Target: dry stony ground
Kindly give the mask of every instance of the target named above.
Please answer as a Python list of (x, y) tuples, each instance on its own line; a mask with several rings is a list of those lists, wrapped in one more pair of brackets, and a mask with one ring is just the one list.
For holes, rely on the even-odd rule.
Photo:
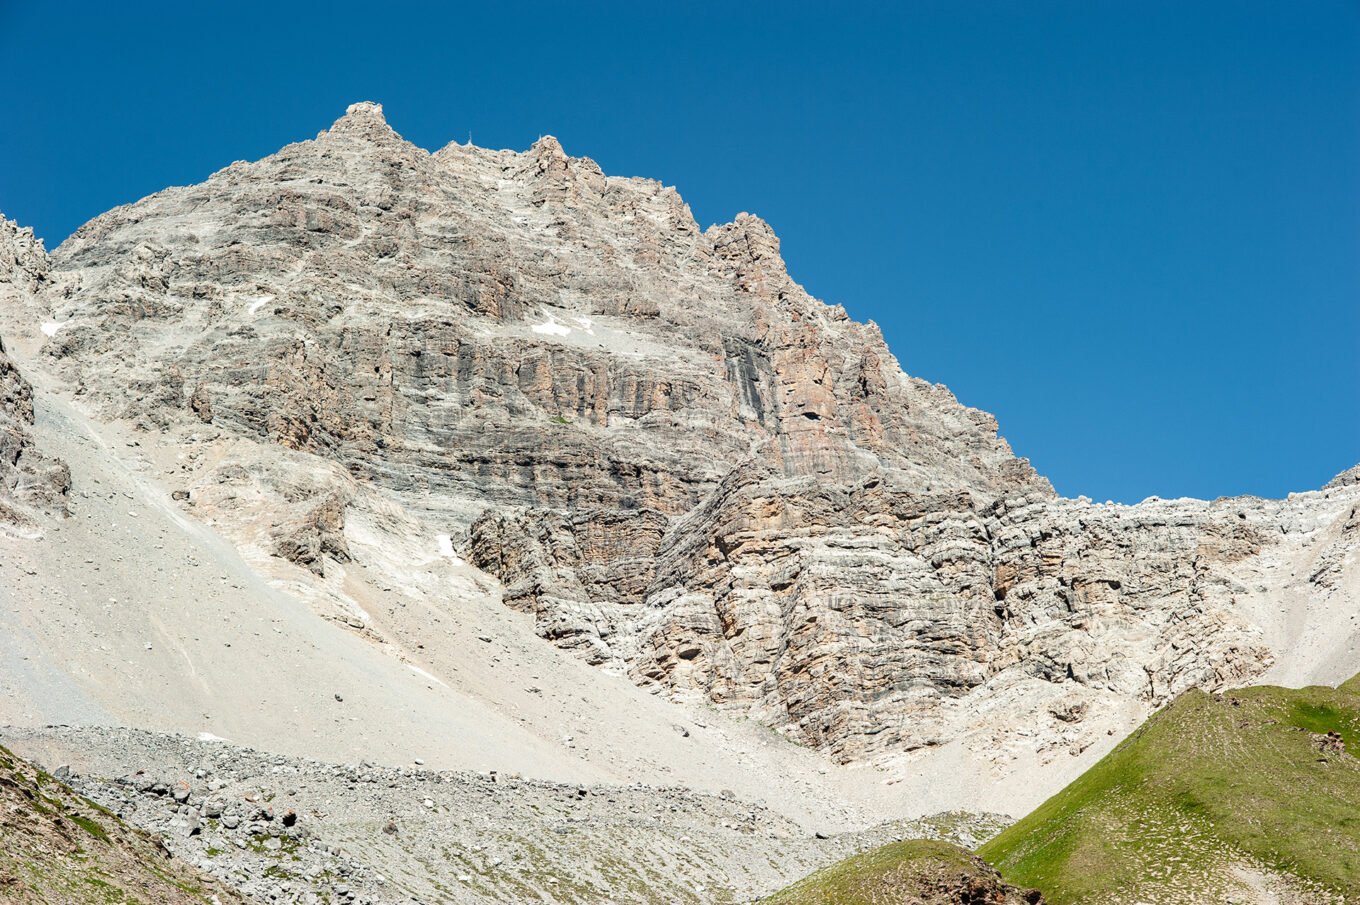
[(102, 806), (73, 792), (66, 784), (0, 747), (0, 901), (10, 905), (91, 905), (95, 903), (124, 903), (128, 905), (243, 905), (248, 900), (229, 885), (214, 879), (173, 857), (158, 837), (130, 828)]
[(118, 729), (6, 729), (0, 730), (4, 742), (45, 761), (80, 758), (72, 785), (111, 811), (162, 839), (177, 857), (247, 894), (268, 902), (453, 903), (536, 901), (575, 903), (745, 902), (770, 893), (810, 871), (866, 848), (899, 838), (943, 838), (972, 847), (1005, 825), (1005, 818), (957, 814), (889, 824), (852, 834), (812, 834), (764, 806), (680, 788), (553, 783), (497, 773), (461, 773), (360, 764), (333, 765), (181, 737)]

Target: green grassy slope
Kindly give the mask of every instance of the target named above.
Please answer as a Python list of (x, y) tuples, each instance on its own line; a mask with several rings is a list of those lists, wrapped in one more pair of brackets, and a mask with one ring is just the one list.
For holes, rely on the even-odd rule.
[(943, 905), (961, 902), (996, 903), (1003, 905), (1039, 902), (1038, 895), (1026, 896), (1023, 891), (1005, 888), (995, 870), (963, 849), (950, 843), (923, 839), (895, 842), (841, 861), (762, 901), (768, 905), (931, 905)]
[(979, 853), (1002, 871), (1008, 881), (1040, 888), (1054, 905), (1069, 903), (1269, 901), (1268, 888), (1283, 901), (1360, 901), (1360, 758), (1360, 690), (1359, 676), (1339, 688), (1314, 687), (1298, 690), (1259, 686), (1213, 695), (1193, 690), (1163, 709), (1078, 780), (982, 847)]

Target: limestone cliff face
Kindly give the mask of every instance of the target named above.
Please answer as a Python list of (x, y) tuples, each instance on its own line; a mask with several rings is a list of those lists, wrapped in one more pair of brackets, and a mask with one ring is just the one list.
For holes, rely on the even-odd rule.
[(253, 164), (236, 163), (196, 187), (172, 189), (101, 216), (78, 231), (55, 254), (59, 270), (79, 274), (78, 287), (54, 315), (67, 324), (49, 345), (112, 411), (159, 427), (188, 417), (342, 461), (354, 474), (398, 491), (419, 489), (467, 523), (489, 503), (688, 512), (753, 448), (779, 459), (784, 472), (841, 480), (878, 465), (987, 492), (1048, 485), (1011, 454), (990, 417), (957, 404), (947, 391), (903, 376), (876, 331), (809, 297), (787, 276), (770, 227), (752, 216), (702, 233), (675, 192), (649, 180), (606, 178), (591, 161), (566, 157), (552, 138), (523, 155), (452, 145), (430, 156), (390, 131), (376, 106), (360, 104), (326, 133)]
[[(50, 363), (107, 415), (183, 436), (228, 436), (293, 451), (269, 480), (292, 488), (272, 549), (315, 574), (359, 554), (346, 544), (346, 510), (357, 487), (457, 541), (469, 560), (504, 583), (506, 604), (533, 613), (543, 637), (665, 692), (734, 707), (847, 760), (946, 739), (972, 703), (1016, 677), (1156, 703), (1190, 684), (1218, 685), (1260, 673), (1272, 659), (1261, 621), (1243, 600), (1289, 583), (1283, 562), (1350, 517), (1359, 491), (1351, 483), (1290, 503), (1180, 501), (1119, 508), (1064, 500), (999, 438), (992, 416), (960, 405), (946, 389), (904, 375), (875, 327), (810, 297), (788, 274), (771, 227), (750, 214), (702, 231), (675, 190), (649, 180), (614, 178), (545, 137), (524, 154), (452, 144), (431, 155), (399, 138), (374, 104), (356, 104), (329, 130), (255, 163), (235, 163), (196, 186), (169, 189), (90, 221), (58, 249), (40, 307), (58, 328), (44, 349)], [(1352, 594), (1353, 531), (1335, 535), (1335, 593)], [(347, 480), (310, 481), (307, 460), (348, 474)]]
[[(46, 457), (36, 447), (32, 434), (35, 419), (33, 390), (7, 352), (0, 338), (0, 523), (13, 528), (27, 528), (37, 513), (66, 514), (66, 493), (70, 486), (69, 471), (63, 462)], [(31, 230), (19, 228), (12, 222), (0, 216), (0, 308), (15, 311), (27, 308), (48, 279), (49, 261), (40, 241), (35, 239)]]
[(845, 760), (937, 743), (953, 734), (942, 712), (1008, 674), (1159, 703), (1194, 685), (1214, 687), (1250, 679), (1271, 664), (1273, 656), (1257, 626), (1235, 606), (1236, 570), (1278, 539), (1289, 507), (1263, 507), (1243, 501), (1151, 503), (1138, 507), (1107, 507), (1035, 493), (982, 500), (966, 491), (929, 492), (884, 471), (843, 486), (779, 477), (760, 465), (735, 469), (709, 499), (662, 532), (655, 512), (602, 521), (597, 515), (565, 518), (551, 511), (489, 513), (473, 526), (471, 560), (506, 580), (508, 603), (536, 613), (544, 635), (627, 671), (637, 680), (735, 706)]

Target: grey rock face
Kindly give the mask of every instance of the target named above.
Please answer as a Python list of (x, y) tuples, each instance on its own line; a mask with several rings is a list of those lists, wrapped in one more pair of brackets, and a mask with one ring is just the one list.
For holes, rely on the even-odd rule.
[[(65, 514), (70, 481), (69, 471), (63, 463), (43, 455), (36, 447), (31, 433), (35, 418), (33, 390), (6, 351), (4, 343), (0, 338), (0, 522), (15, 526), (28, 526), (36, 513)], [(12, 222), (0, 217), (0, 306), (13, 310), (27, 305), (48, 279), (49, 261), (40, 241), (33, 238), (32, 230), (20, 229)]]
[(1033, 494), (980, 501), (964, 490), (929, 494), (889, 473), (875, 473), (855, 485), (829, 486), (805, 479), (787, 479), (754, 464), (734, 471), (706, 503), (657, 534), (657, 516), (612, 520), (602, 533), (599, 516), (570, 518), (539, 510), (484, 516), (472, 529), (471, 561), (504, 578), (509, 603), (537, 614), (543, 635), (628, 670), (635, 679), (737, 706), (846, 761), (878, 752), (920, 747), (953, 735), (951, 707), (1007, 673), (1158, 702), (1191, 687), (1246, 681), (1272, 663), (1258, 627), (1234, 609), (1235, 569), (1274, 542), (1287, 506), (1240, 519), (1240, 500), (1105, 507)]
[(30, 228), (23, 228), (14, 222), (0, 217), (0, 292), (6, 293), (7, 298), (24, 294), (32, 295), (38, 292), (48, 280), (52, 268), (41, 239), (37, 239)]
[(989, 490), (1046, 485), (997, 438), (991, 417), (958, 405), (947, 391), (903, 376), (876, 331), (809, 297), (787, 276), (770, 227), (752, 216), (702, 233), (675, 192), (649, 180), (606, 178), (589, 160), (568, 158), (551, 138), (522, 155), (451, 145), (431, 156), (389, 130), (375, 105), (357, 105), (329, 131), (254, 164), (235, 163), (197, 187), (168, 190), (82, 226), (56, 253), (57, 267), (80, 284), (55, 308), (67, 326), (48, 345), (111, 411), (158, 426), (191, 419), (342, 461), (354, 475), (399, 492), (425, 491), (466, 524), (490, 503), (687, 512), (753, 447), (766, 447), (787, 472), (841, 479), (880, 462), (926, 479)]
[[(452, 144), (431, 155), (399, 138), (374, 104), (356, 104), (329, 130), (255, 163), (235, 163), (196, 186), (170, 189), (90, 221), (58, 249), (39, 304), (61, 326), (44, 347), (50, 362), (105, 413), (155, 430), (242, 438), (296, 452), (267, 469), (220, 465), (221, 480), (260, 485), (289, 504), (272, 528), (272, 551), (316, 575), (359, 554), (347, 541), (347, 511), (356, 493), (374, 494), (408, 518), (459, 539), (470, 562), (503, 582), (506, 604), (533, 613), (542, 636), (666, 693), (731, 706), (846, 761), (949, 739), (995, 690), (1023, 680), (1157, 704), (1185, 687), (1241, 681), (1269, 667), (1273, 651), (1254, 601), (1273, 593), (1352, 594), (1355, 482), (1285, 501), (1151, 501), (1132, 508), (1064, 500), (996, 435), (996, 420), (900, 370), (877, 329), (811, 297), (789, 277), (770, 226), (750, 215), (701, 231), (676, 191), (649, 180), (610, 177), (547, 137), (522, 154)], [(1318, 582), (1294, 583), (1299, 557), (1321, 563)], [(348, 481), (315, 477), (317, 462), (341, 469)]]

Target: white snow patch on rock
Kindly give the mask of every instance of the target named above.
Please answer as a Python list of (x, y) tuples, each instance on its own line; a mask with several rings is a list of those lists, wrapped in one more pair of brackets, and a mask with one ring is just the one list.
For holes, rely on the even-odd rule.
[(556, 323), (551, 316), (545, 322), (538, 324), (532, 326), (533, 332), (546, 335), (565, 336), (571, 334), (571, 328), (567, 326)]
[(451, 537), (445, 534), (438, 534), (436, 540), (440, 555), (450, 559), (456, 564), (462, 565), (464, 562), (455, 552)]
[(41, 324), (41, 330), (43, 334), (49, 337), (55, 336), (66, 324), (62, 322), (49, 321)]

